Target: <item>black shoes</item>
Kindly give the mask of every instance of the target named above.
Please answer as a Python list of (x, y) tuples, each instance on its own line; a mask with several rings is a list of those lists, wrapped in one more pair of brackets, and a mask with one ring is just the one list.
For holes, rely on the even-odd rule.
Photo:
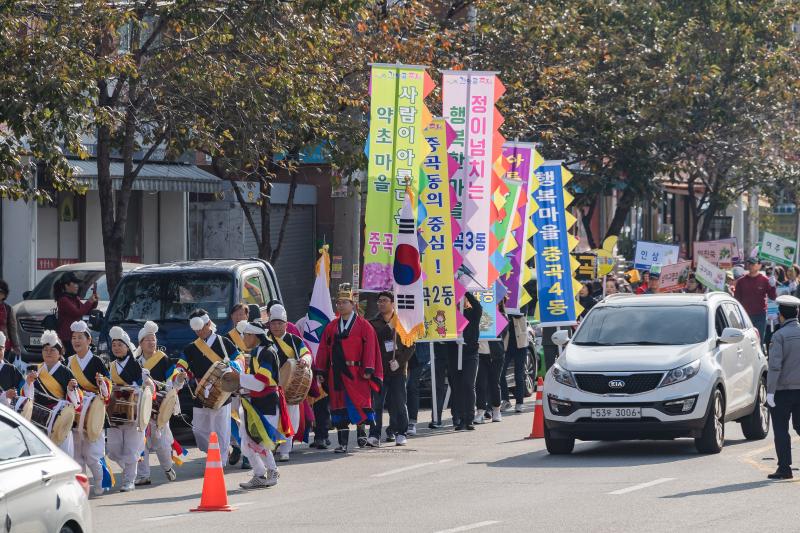
[(464, 429), (471, 431), (475, 430), (476, 429), (474, 425), (472, 424), (465, 424), (464, 427)]
[(237, 446), (232, 446), (232, 449), (229, 455), (228, 462), (229, 465), (236, 465), (241, 458), (242, 453), (241, 452), (241, 448)]
[(439, 422), (432, 422), (428, 424), (428, 428), (432, 430), (441, 429), (443, 428), (443, 424), (442, 424)]
[(793, 474), (791, 470), (785, 471), (780, 470), (776, 470), (776, 472), (768, 475), (768, 479), (775, 480), (782, 480), (793, 479)]

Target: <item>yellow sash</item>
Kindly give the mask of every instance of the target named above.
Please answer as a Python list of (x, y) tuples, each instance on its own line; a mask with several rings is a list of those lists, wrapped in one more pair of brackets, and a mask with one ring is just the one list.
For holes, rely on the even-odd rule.
[(46, 366), (43, 362), (39, 368), (38, 378), (41, 383), (50, 394), (50, 395), (59, 399), (65, 399), (65, 391), (61, 385), (48, 371)]
[(112, 361), (110, 366), (111, 366), (110, 370), (112, 382), (117, 385), (124, 386), (128, 385), (119, 375), (117, 369), (116, 361)]
[(157, 351), (148, 359), (142, 357), (143, 361), (143, 368), (149, 371), (153, 369), (153, 367), (157, 365), (162, 359), (167, 356), (161, 351)]
[(206, 341), (198, 337), (193, 343), (195, 347), (203, 353), (203, 355), (213, 363), (219, 362), (223, 360), (217, 353), (213, 351)]
[(276, 342), (280, 348), (283, 353), (289, 358), (296, 358), (296, 353), (293, 347), (287, 343), (281, 338), (277, 338), (273, 336), (273, 338)]
[(88, 379), (80, 366), (77, 355), (71, 357), (69, 363), (69, 367), (76, 380), (77, 380), (80, 387), (86, 391), (98, 394), (100, 391), (96, 384)]
[(239, 332), (234, 328), (228, 333), (228, 337), (232, 340), (239, 350), (244, 352), (248, 351), (243, 339)]

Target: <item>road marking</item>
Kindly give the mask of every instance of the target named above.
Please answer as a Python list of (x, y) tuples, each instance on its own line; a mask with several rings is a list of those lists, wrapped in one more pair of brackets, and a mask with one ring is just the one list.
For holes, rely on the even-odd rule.
[(620, 495), (651, 487), (657, 485), (670, 481), (674, 480), (676, 478), (660, 478), (653, 481), (643, 483), (622, 489), (607, 493), (613, 495)]
[(455, 528), (437, 531), (436, 533), (454, 533), (472, 530), (492, 525), (499, 524), (499, 521), (485, 521), (457, 527)]
[(454, 460), (452, 459), (444, 459), (434, 462), (426, 462), (399, 468), (376, 474), (374, 474), (370, 477), (377, 477), (375, 478), (384, 477), (405, 472), (429, 466), (446, 463)]

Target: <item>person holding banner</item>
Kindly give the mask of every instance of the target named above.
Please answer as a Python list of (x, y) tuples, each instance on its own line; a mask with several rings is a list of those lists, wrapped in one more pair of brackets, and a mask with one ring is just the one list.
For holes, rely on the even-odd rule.
[(476, 400), (476, 383), (479, 358), (478, 349), (479, 326), (483, 311), (481, 304), (471, 292), (467, 291), (465, 295), (466, 300), (463, 313), (468, 322), (463, 332), (463, 342), (460, 365), (458, 352), (454, 350), (449, 353), (447, 362), (449, 378), (452, 390), (452, 396), (455, 431), (475, 430), (473, 422), (475, 416)]
[(767, 299), (774, 300), (778, 297), (776, 289), (777, 281), (774, 276), (767, 277), (761, 273), (761, 264), (759, 258), (752, 257), (747, 260), (748, 273), (735, 283), (734, 296), (744, 307), (754, 326), (758, 329), (761, 339), (765, 339), (767, 316)]

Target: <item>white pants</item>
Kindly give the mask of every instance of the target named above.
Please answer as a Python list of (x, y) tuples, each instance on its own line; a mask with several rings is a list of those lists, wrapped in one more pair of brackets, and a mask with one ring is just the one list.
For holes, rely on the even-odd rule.
[(123, 471), (123, 483), (133, 483), (135, 480), (138, 460), (144, 448), (144, 433), (138, 430), (135, 423), (128, 423), (107, 429), (107, 452), (109, 457), (120, 465)]
[[(246, 429), (240, 423), (241, 450), (244, 456), (247, 457), (253, 470), (255, 476), (262, 477), (266, 475), (267, 470), (277, 470), (277, 466), (272, 452), (252, 440), (247, 433)], [(270, 424), (277, 427), (278, 419), (278, 415), (267, 415), (266, 417)], [(240, 409), (240, 420), (244, 420), (244, 414)]]
[(227, 464), (230, 442), (231, 416), (231, 405), (229, 404), (218, 409), (198, 408), (193, 408), (193, 418), (192, 420), (193, 432), (197, 446), (202, 451), (207, 453), (210, 436), (211, 432), (216, 432), (218, 438), (221, 456), (221, 462), (223, 467)]
[(137, 471), (137, 476), (146, 478), (150, 476), (150, 453), (155, 452), (161, 466), (165, 471), (169, 470), (173, 467), (172, 452), (172, 448), (173, 436), (168, 424), (162, 429), (158, 428), (156, 422), (151, 420), (149, 424), (149, 435), (146, 439), (143, 461), (138, 462)]
[[(288, 414), (294, 431), (298, 431), (298, 428), (300, 420), (300, 404), (296, 405), (288, 405)], [(293, 438), (289, 436), (286, 441), (279, 446), (277, 450), (279, 454), (289, 454), (293, 446)]]
[(106, 445), (105, 438), (106, 432), (102, 431), (99, 437), (94, 441), (89, 441), (86, 435), (83, 431), (73, 430), (71, 435), (74, 439), (74, 452), (73, 456), (83, 470), (87, 469), (91, 472), (95, 486), (97, 487), (101, 486), (103, 475), (102, 465), (101, 462), (105, 455)]
[(74, 441), (73, 436), (71, 431), (62, 443), (58, 446), (60, 449), (71, 457), (74, 457)]

